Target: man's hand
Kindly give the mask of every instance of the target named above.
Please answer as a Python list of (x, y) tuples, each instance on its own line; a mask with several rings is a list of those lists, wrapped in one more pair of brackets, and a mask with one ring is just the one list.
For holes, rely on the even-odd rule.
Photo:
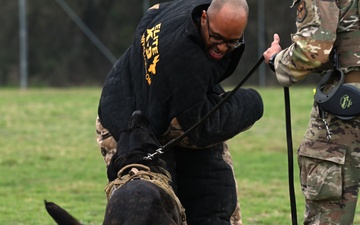
[(282, 49), (280, 45), (280, 39), (279, 35), (275, 33), (273, 37), (274, 39), (272, 43), (271, 42), (271, 47), (268, 48), (263, 54), (265, 61), (265, 63), (269, 63), (270, 58), (275, 54), (276, 54), (282, 50)]

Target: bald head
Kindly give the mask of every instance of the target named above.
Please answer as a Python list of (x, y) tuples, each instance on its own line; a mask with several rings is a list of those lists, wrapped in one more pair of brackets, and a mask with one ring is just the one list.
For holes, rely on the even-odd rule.
[(241, 13), (241, 12), (245, 13), (245, 15), (247, 18), (249, 11), (248, 5), (246, 0), (213, 0), (209, 7), (207, 11), (209, 15), (210, 14), (215, 14), (219, 13), (224, 6), (228, 6), (229, 8), (233, 9), (232, 13)]
[(224, 29), (233, 30), (236, 34), (236, 32), (240, 35), (242, 34), (247, 24), (249, 11), (248, 6), (246, 0), (213, 0), (208, 8), (207, 13), (212, 22), (216, 25), (218, 29)]

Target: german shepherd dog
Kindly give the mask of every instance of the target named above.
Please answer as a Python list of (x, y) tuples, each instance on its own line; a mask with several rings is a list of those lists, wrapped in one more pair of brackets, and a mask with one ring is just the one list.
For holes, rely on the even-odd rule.
[[(160, 158), (155, 156), (150, 160), (145, 158), (150, 154), (154, 153), (161, 145), (151, 129), (149, 122), (143, 114), (139, 111), (135, 111), (132, 116), (128, 130), (121, 133), (118, 143), (117, 151), (113, 156), (107, 172), (110, 181), (106, 189), (108, 200), (102, 225), (185, 225), (186, 221), (184, 209), (173, 191), (171, 184), (171, 178), (165, 161)], [(73, 217), (65, 210), (54, 203), (45, 201), (46, 210), (59, 225), (77, 225), (81, 224), (78, 220)]]

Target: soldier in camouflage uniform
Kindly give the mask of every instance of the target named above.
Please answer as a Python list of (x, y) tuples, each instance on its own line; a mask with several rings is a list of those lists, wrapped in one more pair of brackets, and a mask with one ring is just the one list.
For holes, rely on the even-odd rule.
[[(359, 188), (360, 176), (360, 117), (358, 113), (353, 119), (343, 120), (332, 114), (327, 112), (321, 118), (318, 105), (314, 102), (307, 131), (298, 150), (298, 161), (302, 191), (306, 201), (306, 207), (304, 224), (330, 224), (349, 225), (353, 223)], [(296, 20), (297, 32), (292, 35), (293, 44), (282, 50), (279, 44), (281, 38), (275, 33), (273, 43), (264, 53), (265, 62), (276, 72), (276, 76), (280, 84), (287, 87), (303, 79), (309, 74), (320, 73), (332, 68), (332, 49), (336, 50), (338, 54), (338, 68), (345, 73), (345, 83), (354, 86), (359, 92), (360, 84), (360, 48), (359, 11), (358, 0), (295, 0), (292, 5), (297, 7), (297, 16)]]

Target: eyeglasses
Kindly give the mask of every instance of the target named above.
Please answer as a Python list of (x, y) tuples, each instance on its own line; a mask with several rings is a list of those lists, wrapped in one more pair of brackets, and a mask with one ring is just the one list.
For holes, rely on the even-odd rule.
[(207, 24), (209, 39), (208, 39), (210, 43), (217, 45), (221, 45), (225, 43), (228, 48), (233, 49), (237, 48), (244, 44), (243, 37), (242, 37), (239, 39), (227, 40), (224, 38), (220, 36), (214, 36), (210, 30), (208, 15), (209, 14), (205, 14), (207, 15), (206, 20), (207, 20)]

